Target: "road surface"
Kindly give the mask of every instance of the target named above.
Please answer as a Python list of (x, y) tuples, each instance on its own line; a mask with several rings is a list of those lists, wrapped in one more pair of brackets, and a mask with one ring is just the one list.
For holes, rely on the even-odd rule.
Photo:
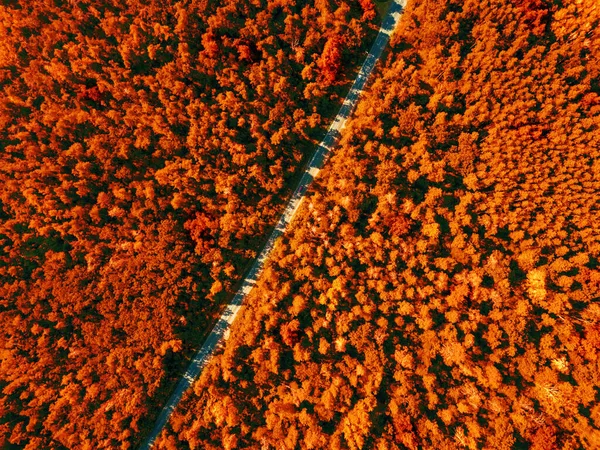
[(309, 185), (318, 174), (352, 111), (374, 67), (397, 24), (405, 6), (407, 0), (394, 0), (390, 7), (377, 36), (375, 41), (337, 115), (323, 140), (319, 145), (302, 176), (300, 181), (275, 228), (269, 237), (263, 249), (252, 266), (238, 291), (227, 306), (202, 347), (195, 356), (158, 418), (154, 427), (149, 435), (141, 446), (140, 450), (150, 449), (161, 432), (184, 393), (193, 383), (205, 366), (220, 342), (226, 335), (238, 312), (245, 298), (252, 289), (261, 273), (277, 239), (284, 233), (292, 220), (302, 201)]

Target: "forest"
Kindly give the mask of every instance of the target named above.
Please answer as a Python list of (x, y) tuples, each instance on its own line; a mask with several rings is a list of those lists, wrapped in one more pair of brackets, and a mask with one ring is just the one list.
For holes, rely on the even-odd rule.
[(300, 0), (194, 1), (7, 0), (0, 3), (0, 255), (0, 448), (53, 449), (133, 448), (143, 438), (183, 370), (280, 213), (301, 168), (325, 132), (377, 30), (380, 18), (371, 0)]
[(282, 239), (223, 346), (175, 412), (156, 446), (163, 449), (458, 449), (595, 449), (600, 441), (600, 9), (595, 1), (527, 0), (516, 2), (502, 0), (410, 0), (387, 53), (343, 134), (340, 144), (309, 192), (292, 227)]

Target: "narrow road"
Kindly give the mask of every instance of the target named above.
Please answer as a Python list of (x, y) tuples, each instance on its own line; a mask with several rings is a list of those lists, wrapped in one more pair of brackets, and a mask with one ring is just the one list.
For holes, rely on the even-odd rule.
[(275, 228), (269, 237), (263, 249), (252, 266), (238, 291), (227, 306), (202, 347), (195, 356), (158, 418), (154, 427), (149, 435), (141, 446), (140, 450), (150, 449), (161, 432), (184, 393), (193, 383), (205, 366), (221, 340), (225, 337), (239, 310), (245, 298), (252, 289), (261, 273), (277, 239), (284, 233), (292, 220), (304, 197), (308, 187), (319, 172), (356, 104), (363, 89), (375, 65), (382, 53), (401, 16), (407, 0), (394, 0), (390, 7), (372, 47), (361, 67), (359, 72), (336, 117), (308, 165), (300, 181)]

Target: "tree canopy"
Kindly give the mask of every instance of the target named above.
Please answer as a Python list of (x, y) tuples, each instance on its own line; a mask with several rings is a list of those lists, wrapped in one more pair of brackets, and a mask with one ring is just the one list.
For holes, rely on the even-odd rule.
[(594, 448), (600, 440), (600, 376), (598, 361), (600, 310), (599, 232), (600, 116), (600, 12), (594, 1), (410, 1), (386, 58), (343, 133), (340, 144), (299, 211), (299, 216), (281, 242), (224, 346), (174, 414), (158, 448), (350, 448), (429, 448), (560, 449)]

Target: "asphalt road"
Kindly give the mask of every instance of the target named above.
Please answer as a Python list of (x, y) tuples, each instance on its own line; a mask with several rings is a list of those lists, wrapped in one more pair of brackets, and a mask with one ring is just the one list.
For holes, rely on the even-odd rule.
[(227, 306), (201, 348), (192, 360), (187, 370), (175, 389), (159, 416), (152, 431), (141, 446), (140, 450), (150, 449), (161, 432), (184, 393), (192, 384), (206, 365), (212, 354), (222, 340), (227, 338), (226, 334), (234, 320), (245, 298), (252, 289), (261, 273), (276, 241), (287, 229), (303, 199), (308, 187), (319, 172), (328, 156), (348, 118), (354, 108), (375, 64), (380, 57), (391, 35), (397, 24), (405, 6), (407, 0), (394, 0), (390, 7), (372, 47), (365, 60), (356, 78), (337, 115), (323, 140), (317, 148), (283, 213), (280, 219), (261, 252), (252, 266), (238, 291)]

